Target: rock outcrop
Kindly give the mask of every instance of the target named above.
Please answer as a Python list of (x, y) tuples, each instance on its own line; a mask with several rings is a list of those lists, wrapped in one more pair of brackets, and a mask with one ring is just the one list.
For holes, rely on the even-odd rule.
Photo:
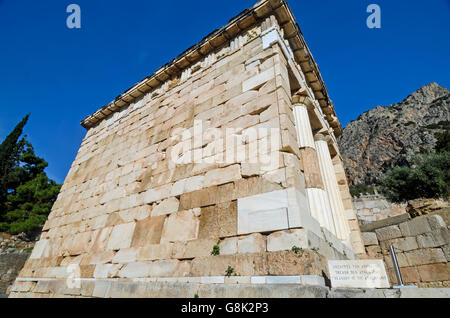
[(29, 238), (25, 235), (23, 233), (18, 235), (10, 235), (6, 233), (0, 233), (0, 295), (7, 293), (8, 289), (14, 281), (19, 272), (30, 255), (34, 244), (33, 238)]
[(351, 184), (363, 183), (370, 184), (377, 180), (387, 169), (400, 165), (411, 165), (413, 155), (425, 150), (432, 151), (436, 144), (435, 133), (450, 128), (450, 110), (449, 106), (450, 94), (449, 90), (433, 82), (421, 88), (407, 97), (403, 102), (385, 107), (378, 106), (364, 113), (345, 127), (342, 134), (338, 139), (339, 146), (346, 168), (347, 177)]

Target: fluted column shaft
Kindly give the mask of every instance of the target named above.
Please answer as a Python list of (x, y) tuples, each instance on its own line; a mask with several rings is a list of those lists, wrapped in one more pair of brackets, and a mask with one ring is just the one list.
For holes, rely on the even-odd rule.
[(302, 162), (305, 180), (305, 188), (312, 217), (316, 219), (320, 225), (336, 235), (336, 232), (331, 213), (331, 209), (329, 199), (324, 187), (323, 181), (315, 148), (315, 144), (307, 108), (304, 104), (294, 104), (294, 115), (298, 141), (302, 158)]
[(295, 104), (294, 107), (295, 126), (296, 126), (298, 142), (300, 148), (307, 147), (315, 148), (313, 135), (308, 114), (308, 111), (306, 106), (302, 104)]
[(315, 144), (324, 183), (324, 186), (329, 198), (333, 219), (336, 230), (336, 235), (340, 240), (347, 241), (349, 238), (349, 226), (345, 214), (345, 212), (336, 177), (327, 142), (324, 140), (316, 140)]

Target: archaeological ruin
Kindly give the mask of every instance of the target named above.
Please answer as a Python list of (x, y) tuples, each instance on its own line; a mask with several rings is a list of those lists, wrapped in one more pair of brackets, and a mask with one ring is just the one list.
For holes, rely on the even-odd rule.
[[(247, 292), (234, 290), (235, 286), (242, 285), (251, 290), (257, 285), (259, 296), (269, 295), (271, 284), (293, 284), (300, 286), (327, 286), (329, 279), (327, 261), (364, 258), (366, 253), (336, 140), (342, 130), (319, 69), (285, 0), (262, 0), (138, 83), (80, 123), (87, 132), (33, 252), (12, 287), (10, 297), (47, 297), (62, 296), (85, 297), (192, 297), (196, 295), (203, 297), (222, 295), (234, 296)], [(291, 292), (279, 288), (278, 296), (287, 295)]]

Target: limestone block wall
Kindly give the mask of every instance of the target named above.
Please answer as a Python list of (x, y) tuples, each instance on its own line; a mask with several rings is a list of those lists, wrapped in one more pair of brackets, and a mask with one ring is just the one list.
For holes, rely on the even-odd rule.
[[(203, 280), (232, 273), (244, 277), (311, 275), (317, 277), (327, 277), (326, 259), (347, 259), (365, 251), (352, 250), (354, 242), (361, 244), (356, 237), (343, 241), (326, 229), (311, 215), (304, 177), (305, 162), (299, 147), (291, 94), (300, 87), (307, 90), (305, 76), (292, 58), (291, 50), (275, 17), (270, 17), (244, 30), (225, 45), (215, 49), (196, 63), (169, 77), (160, 86), (103, 119), (89, 129), (31, 256), (20, 273), (15, 292), (28, 292), (45, 279), (63, 280), (73, 278), (104, 280), (109, 279), (133, 280), (148, 279), (183, 281), (187, 278)], [(323, 128), (332, 134), (332, 128), (325, 122)], [(333, 163), (327, 169), (334, 179)], [(334, 199), (340, 203), (341, 198), (337, 190)]]
[(366, 195), (358, 198), (353, 198), (353, 205), (359, 221), (362, 224), (366, 224), (372, 222), (382, 220), (391, 217), (406, 213), (406, 208), (407, 204), (401, 204), (391, 203), (386, 200), (383, 196), (377, 195)]
[[(402, 276), (403, 282), (408, 285), (411, 284), (421, 287), (450, 287), (450, 231), (448, 226), (439, 215), (433, 215), (431, 216), (423, 216), (407, 220), (398, 216), (393, 218), (399, 221), (386, 223), (387, 219), (372, 223), (372, 227), (370, 231), (362, 233), (367, 253), (367, 257), (372, 258), (379, 258), (384, 260), (390, 281), (393, 285), (397, 285), (398, 283), (389, 249), (390, 244), (395, 247), (398, 262)], [(378, 227), (376, 223), (381, 223)]]

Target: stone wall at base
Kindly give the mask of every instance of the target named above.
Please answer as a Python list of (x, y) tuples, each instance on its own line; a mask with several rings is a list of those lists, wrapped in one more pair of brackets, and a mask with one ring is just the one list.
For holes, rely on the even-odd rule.
[(358, 218), (359, 223), (362, 225), (372, 222), (377, 221), (396, 216), (406, 213), (406, 208), (407, 204), (399, 204), (388, 202), (383, 196), (379, 195), (364, 195), (357, 198), (356, 197), (352, 199), (353, 205)]
[(389, 247), (390, 245), (394, 246), (403, 281), (407, 285), (416, 285), (420, 287), (450, 287), (450, 231), (448, 226), (439, 215), (433, 215), (429, 216), (423, 216), (407, 220), (397, 217), (391, 219), (397, 219), (397, 222), (390, 222), (386, 225), (389, 219), (378, 222), (381, 225), (377, 228), (373, 222), (371, 225), (371, 230), (362, 234), (365, 244), (367, 253), (367, 257), (383, 259), (385, 263), (391, 283), (396, 286), (398, 283)]
[(220, 284), (216, 283), (193, 283), (151, 282), (91, 281), (81, 281), (81, 288), (66, 289), (62, 287), (66, 282), (54, 280), (48, 281), (26, 282), (16, 285), (9, 298), (63, 298), (67, 297), (84, 298), (98, 297), (103, 298), (231, 298), (450, 298), (450, 288), (368, 289), (355, 289), (351, 288), (341, 289), (330, 288), (322, 285), (301, 285), (297, 283), (276, 283), (272, 284), (264, 283), (255, 284), (239, 283)]

